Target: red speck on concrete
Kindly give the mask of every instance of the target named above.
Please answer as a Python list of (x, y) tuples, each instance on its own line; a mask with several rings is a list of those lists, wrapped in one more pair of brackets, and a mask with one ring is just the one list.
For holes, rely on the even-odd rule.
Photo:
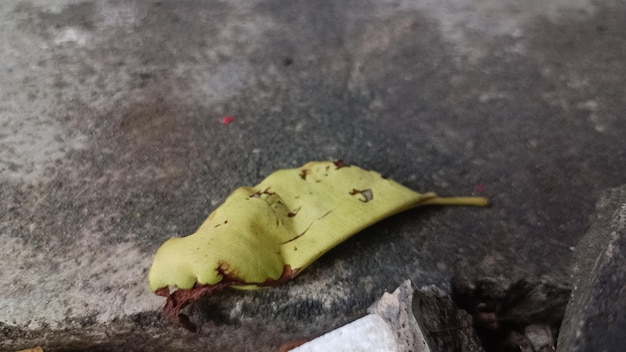
[(480, 193), (483, 193), (485, 191), (485, 187), (482, 183), (478, 183), (475, 185), (475, 189)]
[(222, 123), (225, 125), (227, 125), (235, 121), (235, 117), (233, 116), (226, 116), (222, 119)]

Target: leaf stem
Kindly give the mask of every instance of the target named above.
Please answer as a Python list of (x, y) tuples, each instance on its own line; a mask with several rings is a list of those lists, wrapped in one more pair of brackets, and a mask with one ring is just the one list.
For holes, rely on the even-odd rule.
[(419, 206), (424, 205), (457, 205), (480, 206), (485, 206), (489, 205), (488, 199), (484, 197), (440, 197), (433, 193), (427, 193), (428, 198), (420, 202), (419, 201)]

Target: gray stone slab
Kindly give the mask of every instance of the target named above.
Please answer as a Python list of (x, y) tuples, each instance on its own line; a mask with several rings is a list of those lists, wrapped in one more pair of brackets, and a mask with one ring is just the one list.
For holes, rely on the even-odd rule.
[(394, 337), (396, 341), (396, 351), (401, 352), (415, 351), (416, 352), (430, 352), (433, 350), (429, 346), (422, 327), (420, 327), (413, 313), (413, 307), (412, 307), (414, 291), (412, 287), (411, 283), (408, 279), (400, 285), (393, 293), (386, 293), (376, 302), (368, 308), (368, 313), (377, 315), (384, 319), (384, 320), (394, 333)]
[(558, 351), (622, 351), (626, 343), (626, 262), (626, 185), (607, 191), (597, 203), (597, 209), (591, 228), (579, 243), (573, 269), (574, 279), (574, 286), (558, 340)]
[(443, 351), (462, 351), (483, 352), (482, 344), (474, 331), (472, 317), (466, 312), (458, 308), (451, 297), (436, 287), (428, 287), (417, 290), (412, 289), (411, 281), (407, 280), (391, 293), (384, 293), (368, 310), (368, 315), (301, 345), (293, 350), (294, 352), (309, 351), (395, 351), (400, 352), (411, 351), (420, 352)]
[[(623, 56), (626, 39), (625, 9), (620, 1), (556, 0), (520, 4), (514, 0), (337, 2), (333, 1), (111, 1), (36, 0), (0, 2), (0, 279), (0, 350), (42, 345), (45, 349), (148, 349), (271, 350), (288, 341), (314, 337), (362, 316), (375, 299), (408, 278), (418, 287), (433, 284), (447, 291), (451, 275), (524, 277), (536, 275), (567, 276), (573, 248), (589, 226), (588, 218), (601, 191), (626, 182), (624, 143), (626, 102), (622, 95), (626, 66)], [(494, 201), (490, 209), (444, 208), (408, 212), (373, 226), (322, 258), (293, 282), (275, 289), (252, 292), (223, 292), (188, 309), (204, 329), (194, 336), (164, 323), (159, 313), (161, 301), (149, 291), (146, 276), (155, 250), (169, 237), (190, 234), (237, 185), (254, 184), (276, 169), (299, 166), (311, 160), (340, 158), (365, 168), (375, 169), (418, 191), (435, 190), (443, 195), (484, 194)], [(237, 119), (228, 125), (221, 123), (226, 114)]]

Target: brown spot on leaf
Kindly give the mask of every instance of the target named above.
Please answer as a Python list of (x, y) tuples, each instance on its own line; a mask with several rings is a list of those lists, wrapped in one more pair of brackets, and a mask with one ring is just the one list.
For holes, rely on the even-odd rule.
[(157, 289), (154, 294), (165, 297), (169, 297), (170, 296), (169, 287), (164, 287)]
[(315, 222), (323, 218), (332, 212), (335, 209), (331, 209), (324, 214), (319, 217), (310, 223), (304, 231), (298, 235), (284, 242), (280, 243), (280, 245), (282, 245), (293, 241), (303, 236), (310, 228)]
[(196, 284), (192, 289), (179, 289), (170, 294), (168, 287), (161, 288), (155, 291), (156, 294), (167, 298), (166, 304), (163, 308), (163, 313), (171, 322), (192, 332), (196, 333), (200, 332), (198, 326), (191, 321), (187, 315), (181, 313), (181, 310), (191, 303), (196, 301), (205, 296), (223, 289), (231, 285), (231, 284), (222, 282), (214, 285), (200, 285)]
[(336, 169), (339, 169), (345, 167), (349, 167), (350, 165), (346, 163), (342, 160), (335, 160), (333, 162), (336, 167)]
[(296, 236), (284, 242), (280, 243), (280, 245), (282, 245), (293, 241), (303, 236), (308, 230), (312, 224), (312, 222), (303, 232)]
[(351, 195), (354, 195), (359, 194), (363, 196), (363, 198), (358, 200), (363, 202), (367, 202), (372, 200), (373, 198), (373, 194), (371, 190), (371, 189), (360, 190), (354, 189), (348, 193)]
[(298, 207), (298, 208), (293, 210), (287, 214), (288, 217), (292, 217), (296, 216), (299, 211), (301, 208), (302, 207)]
[(275, 193), (276, 192), (271, 192), (269, 191), (270, 187), (269, 187), (262, 191), (257, 191), (251, 194), (249, 197), (254, 198), (258, 198), (262, 195), (264, 194), (267, 195), (274, 195)]
[(325, 217), (331, 213), (332, 213), (334, 209), (331, 209), (321, 216), (316, 219), (319, 220)]
[(246, 281), (244, 279), (240, 278), (240, 275), (236, 268), (231, 268), (231, 267), (228, 263), (223, 261), (218, 261), (219, 264), (216, 270), (222, 277), (228, 281), (238, 283), (236, 282), (243, 283)]

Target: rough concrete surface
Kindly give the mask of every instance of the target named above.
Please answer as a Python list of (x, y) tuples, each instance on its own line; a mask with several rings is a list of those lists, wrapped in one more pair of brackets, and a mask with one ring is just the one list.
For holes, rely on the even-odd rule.
[(574, 261), (574, 287), (561, 328), (559, 339), (559, 351), (621, 351), (626, 343), (626, 329), (626, 184), (606, 192), (597, 204), (597, 212), (594, 216), (591, 229), (581, 240), (578, 246), (579, 250)]
[[(416, 286), (435, 285), (447, 290), (451, 275), (520, 277), (542, 275), (566, 278), (574, 246), (586, 230), (600, 191), (626, 183), (625, 119), (626, 35), (626, 6), (623, 1), (563, 0), (518, 2), (513, 0), (392, 1), (132, 1), (0, 0), (0, 269), (0, 350), (42, 345), (45, 350), (220, 350), (272, 350), (288, 341), (316, 336), (360, 317), (377, 297), (409, 278)], [(197, 336), (170, 326), (158, 313), (162, 300), (150, 293), (146, 277), (155, 249), (169, 237), (190, 234), (236, 186), (258, 182), (273, 170), (298, 166), (310, 160), (337, 159), (376, 170), (416, 190), (435, 190), (443, 195), (484, 194), (494, 202), (490, 209), (446, 208), (410, 211), (374, 226), (330, 252), (289, 285), (256, 292), (224, 292), (189, 308), (189, 313), (204, 326)], [(225, 115), (236, 116), (234, 123), (222, 124)]]

